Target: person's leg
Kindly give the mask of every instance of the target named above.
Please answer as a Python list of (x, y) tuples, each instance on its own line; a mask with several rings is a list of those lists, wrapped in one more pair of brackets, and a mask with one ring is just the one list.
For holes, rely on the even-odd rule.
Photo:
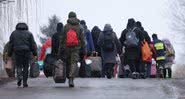
[(112, 63), (107, 63), (106, 66), (106, 74), (108, 79), (111, 79), (113, 75), (113, 69), (114, 71), (113, 67), (114, 69), (114, 64)]
[(151, 63), (149, 61), (147, 64), (147, 74), (146, 72), (147, 78), (150, 78), (151, 72)]
[(156, 64), (157, 74), (157, 78), (160, 78), (160, 71), (159, 67), (160, 65), (159, 61), (155, 62), (158, 64)]
[(74, 87), (74, 82), (73, 81), (75, 77), (75, 73), (77, 68), (77, 63), (79, 59), (79, 53), (76, 49), (75, 51), (72, 50), (70, 55), (70, 59), (68, 60), (70, 60), (69, 71), (69, 87)]
[(133, 79), (137, 79), (136, 66), (135, 67), (136, 63), (135, 60), (130, 60), (129, 59), (128, 64), (131, 70), (132, 76)]
[(21, 61), (22, 57), (18, 55), (15, 55), (16, 62), (15, 62), (17, 70), (17, 85), (20, 86), (21, 86), (21, 83), (23, 78), (23, 74), (22, 67), (23, 69), (22, 64), (22, 59)]
[(28, 75), (29, 63), (29, 59), (27, 55), (26, 57), (24, 57), (23, 61), (24, 59), (23, 66), (23, 85), (24, 87), (28, 87), (27, 81), (28, 79)]
[(158, 71), (158, 75), (160, 78), (164, 78), (165, 73), (164, 75), (165, 72), (164, 67), (164, 61), (161, 60), (157, 62), (158, 67), (157, 65)]
[(172, 69), (170, 68), (168, 68), (168, 77), (171, 78), (172, 78)]
[(167, 69), (165, 67), (163, 70), (163, 77), (166, 78), (167, 73)]
[(135, 61), (131, 60), (130, 61), (129, 59), (128, 64), (130, 68), (132, 73), (135, 72), (136, 72), (135, 63)]

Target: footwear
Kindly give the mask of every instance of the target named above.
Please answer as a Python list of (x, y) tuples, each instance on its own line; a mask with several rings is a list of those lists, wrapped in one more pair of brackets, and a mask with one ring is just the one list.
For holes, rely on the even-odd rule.
[(137, 79), (137, 75), (136, 72), (133, 72), (132, 75), (132, 79)]
[(107, 76), (108, 79), (111, 79), (112, 77), (109, 73)]
[(106, 74), (108, 79), (111, 79), (113, 74), (113, 72), (112, 68), (110, 68), (107, 70), (107, 74)]
[(140, 73), (140, 77), (143, 79), (146, 79), (146, 77), (144, 73)]
[(74, 85), (73, 78), (69, 78), (69, 86), (70, 88), (74, 87)]
[(19, 88), (21, 85), (22, 80), (18, 80), (17, 85)]
[(23, 88), (27, 88), (28, 86), (28, 84), (23, 84)]

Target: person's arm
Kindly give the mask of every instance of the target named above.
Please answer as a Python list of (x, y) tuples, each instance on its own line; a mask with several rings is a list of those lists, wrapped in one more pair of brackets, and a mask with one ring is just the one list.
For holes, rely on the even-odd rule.
[(145, 40), (148, 42), (149, 45), (151, 43), (151, 39), (150, 36), (149, 36), (147, 31), (144, 31)]
[(97, 44), (100, 48), (102, 47), (104, 42), (103, 43), (104, 39), (104, 35), (103, 32), (101, 32), (98, 39)]
[(119, 56), (122, 52), (122, 49), (121, 44), (117, 37), (116, 33), (114, 33), (116, 46)]
[(82, 52), (86, 55), (87, 50), (86, 49), (86, 40), (83, 29), (81, 27), (80, 32), (80, 36), (79, 37), (81, 42), (81, 46)]
[(89, 31), (89, 37), (90, 41), (91, 51), (94, 52), (95, 50), (93, 38), (92, 39), (92, 35)]
[(56, 44), (56, 40), (55, 35), (56, 35), (55, 33), (52, 37), (52, 41), (51, 52), (52, 55), (56, 55), (56, 49), (57, 49), (55, 45)]
[(13, 42), (13, 32), (10, 37), (8, 49), (8, 57), (11, 57), (13, 53), (13, 45), (14, 47)]
[(127, 31), (125, 30), (123, 30), (121, 34), (121, 36), (119, 40), (120, 42), (122, 47), (125, 46), (125, 42), (124, 44), (125, 40), (125, 36)]

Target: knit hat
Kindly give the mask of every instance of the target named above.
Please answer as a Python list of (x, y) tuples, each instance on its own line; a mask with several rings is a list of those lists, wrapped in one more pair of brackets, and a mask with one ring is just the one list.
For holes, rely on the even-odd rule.
[(68, 16), (68, 18), (76, 18), (77, 17), (75, 12), (71, 11)]

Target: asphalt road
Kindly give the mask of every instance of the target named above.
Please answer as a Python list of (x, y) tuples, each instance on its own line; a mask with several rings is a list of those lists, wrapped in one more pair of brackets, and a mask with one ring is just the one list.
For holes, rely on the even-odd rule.
[(11, 82), (7, 84), (0, 87), (0, 99), (185, 99), (185, 97), (178, 98), (176, 88), (174, 88), (175, 82), (174, 84), (174, 80), (170, 80), (150, 79), (143, 80), (123, 79), (111, 79), (87, 78), (79, 78), (75, 79), (75, 88), (68, 88), (68, 84), (55, 84), (52, 78), (47, 79), (49, 78), (40, 77), (40, 78), (33, 79), (29, 79), (29, 87), (27, 88), (17, 88), (16, 84), (16, 80), (15, 82)]

